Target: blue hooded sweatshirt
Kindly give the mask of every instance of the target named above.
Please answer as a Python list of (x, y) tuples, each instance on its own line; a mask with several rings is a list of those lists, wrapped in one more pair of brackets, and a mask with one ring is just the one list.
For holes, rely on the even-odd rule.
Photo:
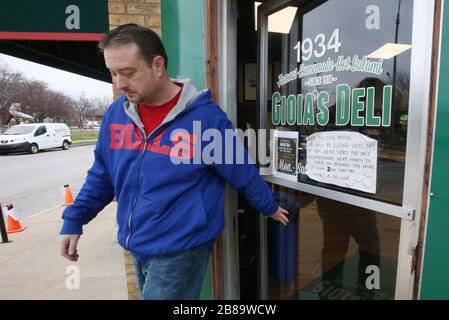
[[(225, 143), (226, 129), (234, 129), (225, 112), (212, 101), (209, 90), (197, 91), (190, 80), (174, 80), (184, 84), (178, 102), (158, 127), (146, 138), (143, 124), (139, 117), (136, 104), (128, 102), (123, 95), (112, 104), (104, 116), (95, 151), (95, 161), (73, 205), (66, 208), (62, 216), (64, 222), (60, 234), (82, 234), (82, 226), (94, 218), (115, 196), (117, 203), (118, 240), (121, 245), (143, 261), (155, 256), (182, 251), (212, 243), (224, 229), (224, 193), (225, 181), (235, 189), (242, 192), (250, 204), (262, 214), (269, 216), (277, 210), (278, 205), (265, 181), (261, 178), (255, 165), (248, 161), (248, 154), (244, 149), (244, 164), (235, 164), (237, 151), (231, 153), (234, 164), (228, 164), (226, 150), (240, 146), (238, 138), (233, 137), (234, 145), (230, 147)], [(202, 150), (208, 150), (214, 161), (205, 160), (201, 156)], [(221, 137), (216, 134), (217, 130), (221, 133)]]

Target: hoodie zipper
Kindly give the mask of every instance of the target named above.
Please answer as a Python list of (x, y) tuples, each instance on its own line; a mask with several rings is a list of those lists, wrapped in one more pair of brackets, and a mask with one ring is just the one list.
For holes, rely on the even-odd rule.
[[(126, 241), (126, 248), (129, 249), (129, 241), (132, 233), (131, 228), (131, 224), (133, 213), (134, 215), (135, 208), (138, 198), (140, 191), (140, 184), (138, 180), (136, 196), (134, 198), (132, 210), (128, 220), (128, 226), (129, 230), (128, 235)], [(142, 132), (144, 137), (145, 137), (145, 140), (143, 148), (141, 155), (140, 163), (138, 173), (138, 179), (139, 179), (142, 167), (143, 160), (146, 149), (147, 143), (149, 139), (149, 135), (147, 139), (147, 137), (144, 130), (139, 128)]]
[[(140, 177), (140, 174), (142, 170), (143, 159), (146, 149), (147, 144), (150, 139), (151, 135), (157, 131), (158, 129), (171, 122), (170, 120), (169, 122), (163, 123), (160, 125), (150, 133), (147, 138), (145, 131), (144, 130), (144, 129), (139, 128), (143, 134), (145, 138), (144, 146), (141, 155), (140, 163), (138, 173), (138, 177)], [(126, 248), (129, 249), (129, 241), (132, 234), (131, 229), (132, 217), (134, 213), (136, 204), (138, 199), (140, 188), (140, 184), (138, 181), (137, 188), (137, 192), (133, 202), (133, 205), (131, 213), (128, 220), (128, 226), (129, 230), (128, 235), (126, 239)]]
[[(142, 132), (145, 139), (141, 160), (139, 168), (139, 173), (138, 177), (140, 177), (140, 173), (142, 169), (143, 158), (145, 153), (147, 144), (153, 134), (162, 127), (165, 126), (170, 123), (174, 120), (174, 118), (169, 121), (165, 122), (162, 123), (151, 132), (147, 138), (145, 131), (141, 127), (137, 126), (141, 131)], [(126, 239), (126, 248), (129, 249), (129, 241), (132, 234), (131, 229), (131, 223), (132, 217), (134, 213), (136, 204), (138, 199), (140, 187), (140, 183), (138, 183), (136, 197), (134, 198), (132, 210), (128, 220), (128, 226), (129, 230), (128, 235)], [(191, 99), (186, 103), (186, 107), (199, 97), (201, 94)], [(183, 111), (176, 115), (175, 118), (180, 114), (182, 114), (184, 110)], [(135, 121), (131, 118), (133, 122)]]

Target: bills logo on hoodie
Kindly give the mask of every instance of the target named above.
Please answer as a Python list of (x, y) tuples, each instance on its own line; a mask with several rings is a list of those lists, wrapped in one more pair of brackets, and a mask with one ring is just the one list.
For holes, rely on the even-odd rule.
[[(177, 132), (172, 135), (171, 145), (161, 145), (161, 139), (165, 132), (165, 128), (155, 137), (152, 143), (148, 142), (145, 149), (152, 152), (182, 159), (192, 159), (195, 153), (194, 145), (197, 140), (197, 136), (183, 132)], [(110, 138), (109, 149), (143, 150), (144, 146), (144, 138), (140, 130), (137, 129), (134, 124), (109, 124)]]

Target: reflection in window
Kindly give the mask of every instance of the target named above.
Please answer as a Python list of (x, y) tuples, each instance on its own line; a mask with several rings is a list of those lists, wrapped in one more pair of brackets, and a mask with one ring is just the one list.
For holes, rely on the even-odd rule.
[(332, 300), (373, 299), (379, 300), (394, 299), (397, 267), (397, 258), (399, 247), (400, 219), (357, 207), (278, 186), (275, 186), (275, 193), (288, 194), (290, 204), (297, 202), (302, 206), (287, 228), (269, 218), (267, 222), (268, 274), (268, 295), (270, 299)]

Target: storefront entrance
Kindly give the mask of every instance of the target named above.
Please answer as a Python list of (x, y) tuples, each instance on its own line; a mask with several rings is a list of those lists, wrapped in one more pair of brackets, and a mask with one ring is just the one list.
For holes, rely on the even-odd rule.
[(301, 299), (344, 300), (349, 299), (411, 299), (413, 283), (412, 260), (416, 241), (417, 215), (421, 201), (425, 123), (421, 120), (427, 118), (427, 88), (428, 76), (423, 76), (430, 60), (428, 52), (420, 49), (414, 44), (429, 40), (431, 8), (425, 0), (386, 0), (364, 1), (343, 0), (293, 1), (270, 0), (265, 2), (237, 1), (237, 125), (243, 130), (250, 128), (266, 129), (267, 160), (257, 159), (265, 178), (282, 204), (290, 209), (291, 225), (284, 227), (253, 212), (243, 199), (239, 199), (240, 298)]

